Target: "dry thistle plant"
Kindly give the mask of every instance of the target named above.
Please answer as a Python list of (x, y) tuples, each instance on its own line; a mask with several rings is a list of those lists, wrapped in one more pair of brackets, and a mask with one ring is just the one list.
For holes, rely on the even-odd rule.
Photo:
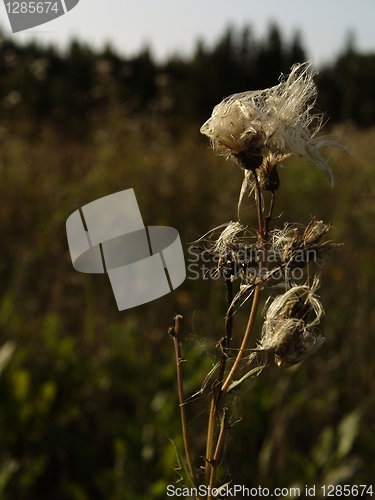
[[(227, 312), (225, 317), (224, 336), (216, 341), (221, 358), (209, 375), (212, 382), (205, 456), (195, 466), (189, 443), (182, 381), (180, 332), (182, 316), (177, 316), (170, 332), (175, 344), (182, 429), (186, 459), (179, 453), (178, 458), (184, 482), (194, 490), (196, 498), (209, 500), (214, 497), (214, 490), (226, 435), (230, 426), (230, 417), (226, 406), (228, 394), (248, 379), (261, 371), (272, 357), (279, 367), (288, 367), (299, 363), (315, 352), (326, 341), (316, 330), (324, 311), (316, 292), (320, 285), (319, 276), (323, 260), (337, 244), (326, 238), (330, 226), (313, 218), (306, 227), (288, 222), (284, 227), (271, 229), (275, 202), (275, 194), (280, 185), (278, 168), (283, 160), (293, 155), (309, 159), (320, 169), (324, 171), (333, 186), (333, 176), (320, 150), (326, 146), (344, 147), (331, 136), (317, 134), (322, 126), (322, 116), (313, 112), (317, 94), (311, 62), (293, 65), (289, 77), (282, 77), (278, 85), (269, 89), (236, 94), (225, 99), (214, 108), (212, 115), (200, 129), (210, 139), (213, 150), (238, 164), (244, 170), (244, 178), (239, 197), (238, 209), (246, 192), (254, 197), (258, 227), (253, 233), (239, 222), (231, 222), (209, 232), (196, 243), (198, 253), (212, 256), (216, 271), (224, 280), (227, 298)], [(248, 322), (236, 350), (231, 350), (234, 312), (245, 303), (251, 303)], [(266, 303), (263, 326), (254, 348), (247, 347), (253, 332), (262, 293), (276, 286), (283, 290), (281, 294), (269, 297)], [(238, 379), (239, 370), (252, 363), (256, 365)], [(240, 281), (239, 291), (234, 295), (233, 284), (236, 279)]]

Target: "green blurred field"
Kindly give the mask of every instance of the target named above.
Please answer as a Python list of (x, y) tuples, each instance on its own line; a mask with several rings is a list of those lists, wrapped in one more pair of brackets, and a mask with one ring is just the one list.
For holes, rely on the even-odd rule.
[[(166, 485), (176, 481), (174, 449), (168, 438), (180, 439), (173, 347), (167, 332), (175, 312), (184, 315), (186, 393), (196, 393), (215, 360), (214, 345), (223, 333), (224, 295), (223, 283), (188, 279), (175, 293), (128, 311), (118, 312), (107, 276), (79, 274), (72, 268), (66, 240), (65, 221), (72, 212), (88, 202), (123, 189), (133, 187), (146, 225), (166, 224), (178, 229), (184, 246), (219, 224), (235, 219), (242, 174), (239, 168), (212, 153), (197, 126), (175, 131), (172, 124), (163, 122), (157, 115), (130, 119), (115, 108), (99, 120), (93, 120), (87, 138), (76, 141), (47, 124), (31, 135), (26, 121), (0, 130), (0, 221), (1, 241), (0, 264), (0, 345), (7, 345), (0, 353), (0, 500), (144, 500), (165, 498)], [(326, 313), (320, 331), (328, 339), (316, 354), (297, 367), (284, 371), (272, 365), (235, 398), (235, 417), (243, 419), (231, 429), (227, 445), (227, 461), (222, 468), (223, 479), (227, 467), (233, 483), (272, 488), (298, 485), (371, 484), (375, 465), (375, 364), (374, 360), (375, 292), (375, 239), (373, 222), (375, 215), (375, 130), (361, 131), (349, 126), (337, 126), (335, 131), (347, 140), (349, 152), (328, 151), (336, 182), (333, 190), (323, 174), (303, 161), (293, 160), (281, 172), (281, 187), (277, 197), (276, 213), (281, 214), (279, 225), (287, 221), (308, 223), (311, 214), (331, 224), (331, 237), (343, 244), (325, 264), (320, 293)], [(207, 394), (187, 406), (197, 455), (201, 454), (209, 400)], [(246, 200), (241, 222), (251, 226), (256, 224), (250, 198)], [(235, 319), (235, 335), (241, 335), (248, 312), (245, 306)]]

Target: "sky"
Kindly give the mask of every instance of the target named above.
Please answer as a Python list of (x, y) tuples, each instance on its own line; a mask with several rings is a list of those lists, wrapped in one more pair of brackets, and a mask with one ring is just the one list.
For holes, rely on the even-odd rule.
[(263, 37), (271, 22), (276, 22), (287, 41), (291, 39), (297, 29), (301, 32), (303, 44), (309, 58), (313, 58), (317, 66), (334, 60), (345, 45), (349, 33), (355, 33), (355, 47), (362, 52), (375, 52), (375, 0), (218, 0), (82, 0), (69, 12), (57, 19), (29, 30), (13, 34), (7, 17), (5, 5), (9, 0), (0, 3), (0, 27), (6, 35), (21, 43), (34, 39), (42, 43), (52, 43), (64, 49), (73, 37), (85, 42), (95, 49), (101, 49), (107, 41), (122, 55), (130, 57), (139, 53), (146, 45), (150, 46), (153, 56), (159, 61), (177, 53), (187, 56), (193, 53), (198, 39), (202, 40), (209, 46), (215, 44), (229, 24), (240, 30), (247, 25), (252, 26), (256, 39)]

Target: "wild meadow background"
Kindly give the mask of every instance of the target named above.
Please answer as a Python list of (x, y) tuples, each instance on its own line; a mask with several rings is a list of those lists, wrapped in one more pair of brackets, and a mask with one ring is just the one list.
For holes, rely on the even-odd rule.
[[(222, 335), (225, 298), (223, 282), (198, 279), (188, 269), (186, 282), (175, 291), (159, 300), (119, 313), (106, 275), (80, 274), (73, 269), (67, 245), (65, 223), (70, 214), (88, 202), (123, 189), (134, 188), (145, 225), (169, 225), (179, 230), (189, 264), (188, 244), (219, 224), (235, 220), (242, 173), (238, 167), (214, 155), (198, 130), (217, 102), (231, 93), (276, 85), (281, 72), (287, 73), (292, 63), (308, 59), (299, 36), (287, 41), (275, 24), (264, 39), (255, 40), (250, 29), (228, 29), (213, 48), (197, 42), (196, 52), (189, 60), (176, 56), (163, 63), (154, 62), (150, 48), (128, 60), (108, 46), (99, 53), (74, 40), (67, 53), (33, 44), (20, 46), (2, 37), (0, 48), (0, 500), (155, 500), (166, 498), (166, 486), (177, 481), (175, 453), (170, 439), (181, 442), (173, 346), (167, 331), (176, 312), (183, 315), (186, 394), (196, 393), (215, 362), (215, 345)], [(309, 222), (311, 214), (331, 224), (331, 237), (342, 244), (326, 262), (319, 291), (326, 313), (320, 328), (327, 342), (302, 364), (287, 370), (270, 365), (237, 396), (235, 416), (241, 420), (231, 429), (221, 478), (251, 487), (281, 487), (338, 484), (372, 484), (375, 467), (375, 251), (375, 127), (375, 54), (360, 54), (349, 42), (334, 62), (321, 70), (316, 80), (320, 91), (318, 106), (329, 118), (329, 130), (346, 140), (348, 151), (327, 151), (336, 182), (333, 190), (322, 173), (299, 159), (290, 160), (282, 170), (276, 208), (280, 225), (287, 221)], [(210, 389), (187, 406), (196, 455), (202, 455)], [(241, 222), (254, 227), (252, 200), (247, 198)], [(245, 305), (235, 318), (234, 335), (243, 331), (248, 311)]]

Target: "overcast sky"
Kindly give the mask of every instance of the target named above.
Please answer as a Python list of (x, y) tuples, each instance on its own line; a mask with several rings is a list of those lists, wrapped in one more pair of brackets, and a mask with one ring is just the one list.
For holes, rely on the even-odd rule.
[(0, 28), (16, 41), (28, 41), (31, 37), (43, 42), (53, 42), (63, 48), (73, 36), (97, 48), (102, 47), (105, 42), (110, 42), (122, 55), (131, 56), (137, 53), (147, 44), (151, 46), (154, 56), (160, 59), (177, 52), (187, 55), (191, 54), (198, 39), (203, 39), (208, 44), (215, 43), (229, 23), (240, 29), (247, 25), (252, 25), (257, 39), (263, 36), (271, 22), (276, 22), (288, 41), (296, 30), (301, 30), (302, 39), (309, 58), (314, 58), (317, 65), (335, 58), (344, 45), (346, 37), (350, 31), (355, 33), (356, 47), (362, 51), (375, 52), (375, 0), (264, 0), (260, 1), (242, 0), (80, 0), (77, 6), (65, 15), (51, 22), (21, 33), (12, 34), (9, 22), (7, 18), (4, 2), (0, 2)]

